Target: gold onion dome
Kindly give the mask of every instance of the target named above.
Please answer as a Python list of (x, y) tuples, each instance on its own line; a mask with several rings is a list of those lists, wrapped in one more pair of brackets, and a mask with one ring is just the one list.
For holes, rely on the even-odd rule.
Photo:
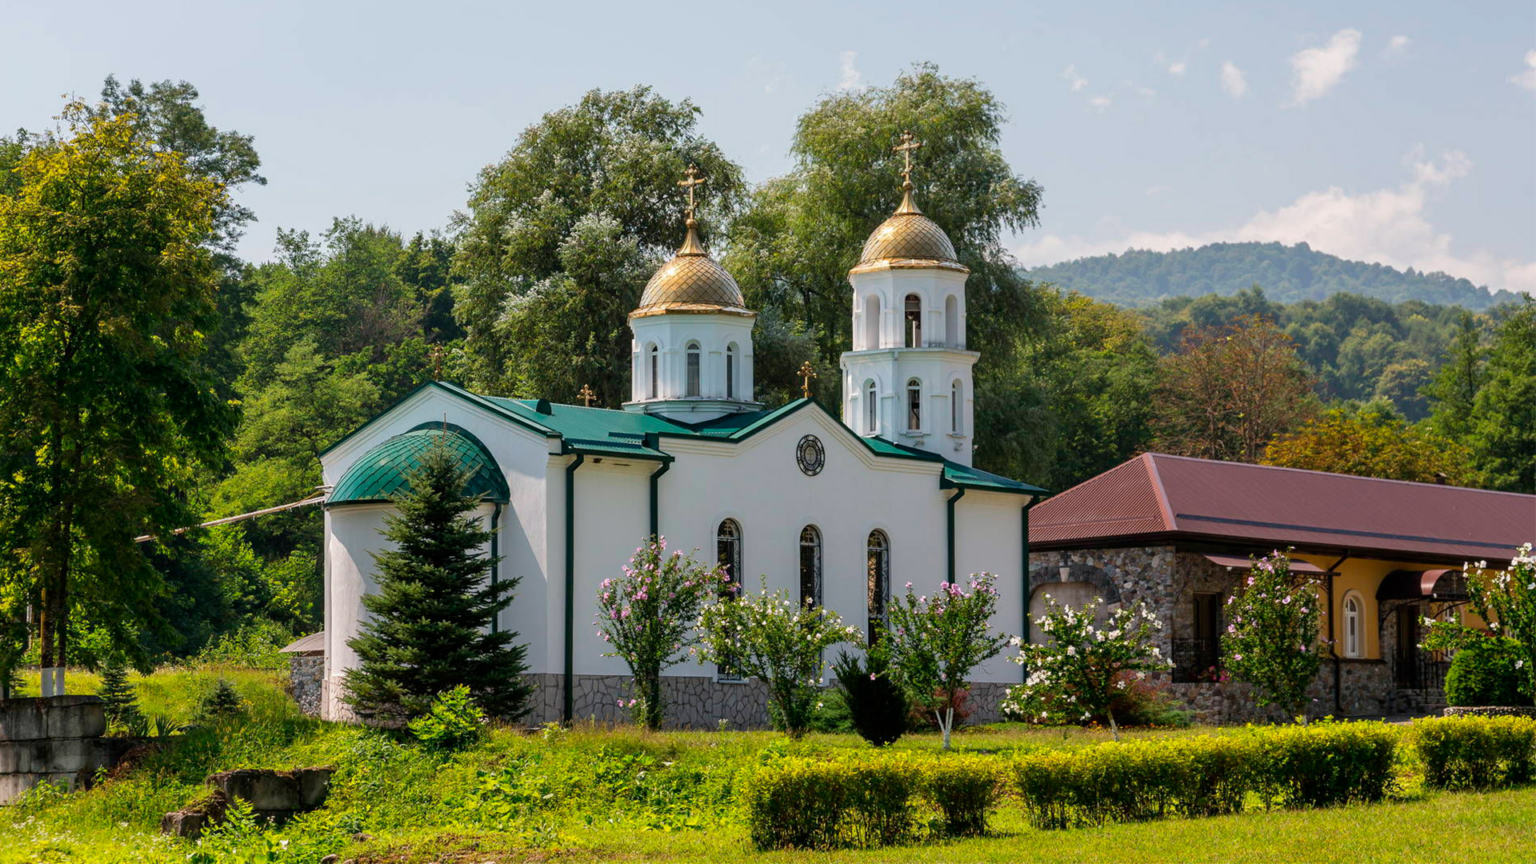
[(904, 156), (902, 202), (893, 215), (876, 228), (864, 244), (859, 266), (906, 260), (943, 263), (959, 266), (955, 250), (950, 240), (942, 229), (919, 210), (913, 197), (911, 153), (923, 145), (914, 140), (910, 132), (903, 132), (901, 139), (903, 143), (893, 149)]
[(718, 263), (710, 258), (698, 239), (697, 224), (693, 217), (693, 187), (704, 181), (690, 165), (688, 179), (679, 183), (689, 189), (690, 199), (686, 221), (687, 233), (683, 244), (674, 256), (651, 277), (642, 294), (638, 307), (629, 316), (638, 317), (668, 313), (701, 313), (753, 315), (747, 308), (742, 292), (733, 277)]

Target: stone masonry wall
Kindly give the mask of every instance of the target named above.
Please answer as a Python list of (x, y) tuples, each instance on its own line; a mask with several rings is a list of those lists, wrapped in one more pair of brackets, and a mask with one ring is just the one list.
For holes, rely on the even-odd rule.
[(319, 716), (320, 712), (325, 659), (322, 653), (314, 655), (294, 655), (290, 657), (289, 692), (298, 704), (302, 712), (311, 716)]
[[(1194, 636), (1194, 594), (1203, 592), (1230, 596), (1238, 576), (1195, 553), (1177, 551), (1170, 546), (1111, 549), (1090, 549), (1031, 553), (1031, 592), (1061, 581), (1060, 568), (1067, 567), (1067, 580), (1103, 587), (1110, 600), (1128, 604), (1143, 603), (1165, 623), (1156, 638), (1164, 657), (1172, 657), (1174, 639)], [(1334, 702), (1334, 664), (1326, 657), (1309, 690), (1312, 716), (1384, 714), (1397, 709), (1390, 665), (1378, 660), (1342, 660), (1339, 665), (1340, 713)], [(1202, 722), (1228, 724), (1282, 719), (1279, 709), (1258, 707), (1251, 686), (1234, 680), (1176, 684), (1169, 673), (1153, 676)], [(1383, 644), (1388, 644), (1389, 633), (1382, 631)]]

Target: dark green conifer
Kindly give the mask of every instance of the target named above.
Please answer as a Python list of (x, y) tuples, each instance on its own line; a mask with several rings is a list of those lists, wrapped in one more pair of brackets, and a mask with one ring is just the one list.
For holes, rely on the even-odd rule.
[(114, 657), (106, 662), (101, 673), (100, 683), (97, 694), (102, 700), (104, 713), (109, 724), (126, 728), (132, 726), (139, 713), (135, 688), (128, 682), (128, 669), (119, 658)]
[(236, 716), (244, 711), (244, 701), (226, 679), (220, 678), (213, 689), (202, 700), (199, 707), (199, 714), (205, 718), (217, 720)]
[(462, 493), (467, 478), (450, 449), (439, 444), (429, 449), (409, 477), (409, 491), (396, 497), (397, 514), (388, 516), (383, 534), (395, 544), (392, 550), (376, 554), (378, 592), (362, 599), (372, 617), (349, 642), (361, 662), (346, 675), (346, 701), (363, 716), (400, 719), (419, 716), (429, 709), (436, 695), (466, 685), (477, 703), (490, 715), (512, 720), (526, 713), (532, 688), (521, 678), (527, 667), (525, 647), (516, 643), (517, 633), (490, 628), (494, 617), (510, 604), (517, 578), (491, 583), (489, 576), (494, 562), (483, 551), (493, 535), (473, 513), (481, 502)]

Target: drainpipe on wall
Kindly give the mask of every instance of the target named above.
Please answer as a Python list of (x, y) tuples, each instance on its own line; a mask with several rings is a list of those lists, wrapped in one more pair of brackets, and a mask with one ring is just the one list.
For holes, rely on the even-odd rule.
[(1350, 553), (1346, 550), (1344, 554), (1327, 569), (1327, 608), (1329, 632), (1329, 650), (1333, 665), (1335, 715), (1342, 715), (1341, 674), (1341, 658), (1337, 650), (1334, 602), (1334, 584), (1337, 568), (1350, 557)]
[(575, 483), (574, 473), (584, 463), (584, 455), (578, 453), (566, 469), (565, 526), (565, 605), (563, 700), (563, 722), (570, 724), (573, 719), (574, 693), (574, 599), (575, 577), (574, 571)]
[[(499, 530), (503, 505), (499, 502), (495, 502), (493, 511), (491, 525), (492, 533), (490, 543), (490, 580), (493, 597), (497, 597), (496, 590), (499, 583)], [(499, 630), (499, 612), (493, 614), (491, 625), (491, 633), (496, 634)]]
[[(659, 538), (659, 479), (670, 469), (671, 461), (662, 461), (657, 469), (649, 477), (649, 530), (652, 538)], [(659, 449), (659, 435), (652, 433), (647, 433), (644, 439), (644, 445), (652, 449)]]
[(965, 494), (966, 490), (961, 487), (955, 487), (955, 494), (950, 497), (947, 502), (947, 545), (948, 553), (947, 582), (953, 585), (956, 581), (956, 542), (955, 505)]

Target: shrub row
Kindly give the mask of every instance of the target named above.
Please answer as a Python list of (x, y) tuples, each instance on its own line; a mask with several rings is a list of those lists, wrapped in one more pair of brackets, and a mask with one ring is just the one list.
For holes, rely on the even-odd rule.
[[(748, 824), (751, 840), (760, 849), (789, 848), (827, 849), (847, 846), (870, 847), (891, 845), (916, 838), (925, 829), (951, 835), (978, 835), (985, 832), (987, 813), (995, 807), (1001, 792), (1001, 773), (991, 761), (979, 756), (952, 755), (937, 759), (914, 759), (911, 754), (862, 755), (858, 758), (827, 761), (784, 759), (758, 770), (747, 788)], [(926, 811), (937, 816), (928, 827), (920, 822)]]
[(1417, 720), (1412, 726), (1409, 737), (1424, 766), (1426, 784), (1433, 788), (1450, 789), (1478, 788), (1483, 789), (1528, 782), (1536, 776), (1536, 719), (1514, 716), (1490, 717), (1455, 716)]
[(1239, 812), (1251, 791), (1267, 806), (1314, 807), (1348, 802), (1378, 800), (1386, 794), (1393, 779), (1395, 731), (1385, 725), (1317, 723), (1311, 726), (1248, 730), (1235, 734), (1100, 745), (1080, 750), (1033, 753), (1016, 759), (1012, 766), (1013, 783), (1032, 825), (1047, 829), (1103, 824), (1112, 821), (1140, 821), (1174, 815), (1197, 817)]

